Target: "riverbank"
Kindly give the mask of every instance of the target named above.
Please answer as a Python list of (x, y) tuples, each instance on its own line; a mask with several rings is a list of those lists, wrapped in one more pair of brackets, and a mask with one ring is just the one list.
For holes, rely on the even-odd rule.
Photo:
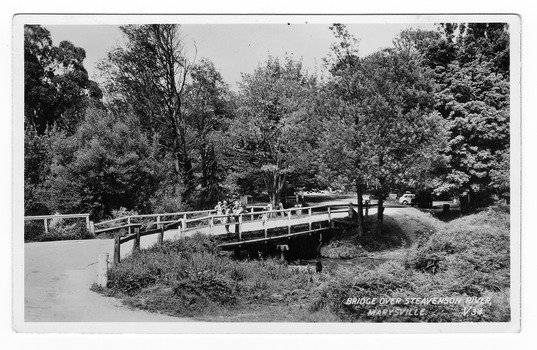
[[(98, 290), (106, 295), (118, 297), (128, 306), (178, 317), (188, 317), (203, 321), (234, 322), (385, 322), (415, 322), (504, 321), (509, 318), (509, 217), (508, 208), (495, 207), (485, 211), (443, 224), (413, 208), (392, 217), (393, 221), (409, 240), (396, 249), (369, 251), (366, 256), (347, 261), (321, 260), (323, 268), (319, 273), (313, 264), (317, 260), (294, 264), (274, 259), (258, 260), (234, 260), (218, 251), (215, 241), (209, 237), (197, 236), (186, 240), (166, 242), (162, 249), (154, 248), (133, 255), (111, 270), (109, 288)], [(433, 298), (454, 298), (456, 304), (415, 304), (416, 299)], [(484, 298), (488, 303), (469, 303), (468, 298)], [(391, 301), (391, 305), (378, 303), (381, 299)], [(368, 304), (360, 304), (359, 300), (370, 300)]]

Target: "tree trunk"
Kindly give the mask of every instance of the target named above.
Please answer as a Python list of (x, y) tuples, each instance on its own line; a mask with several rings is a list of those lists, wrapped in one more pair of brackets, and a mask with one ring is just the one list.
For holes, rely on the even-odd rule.
[(265, 178), (265, 185), (269, 196), (269, 200), (275, 209), (278, 206), (282, 191), (283, 191), (285, 182), (287, 177), (283, 174), (273, 173), (265, 173), (264, 180)]
[(382, 190), (382, 188), (379, 192), (378, 197), (378, 203), (377, 208), (378, 212), (377, 213), (377, 234), (380, 235), (382, 234), (383, 222), (383, 213), (384, 209), (383, 204), (383, 198), (384, 194)]
[(364, 235), (364, 226), (363, 205), (363, 201), (362, 197), (363, 193), (363, 184), (360, 183), (359, 179), (356, 179), (356, 184), (357, 202), (358, 206), (357, 221), (357, 230), (359, 235), (362, 236)]

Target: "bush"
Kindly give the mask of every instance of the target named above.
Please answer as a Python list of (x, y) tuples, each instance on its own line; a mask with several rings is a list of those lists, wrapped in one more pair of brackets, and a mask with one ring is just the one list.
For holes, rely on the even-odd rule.
[(44, 223), (41, 221), (35, 221), (31, 220), (33, 221), (25, 221), (24, 224), (24, 241), (26, 242), (39, 241), (39, 237), (43, 235), (44, 233)]
[[(509, 292), (509, 216), (503, 208), (493, 208), (486, 211), (450, 222), (435, 233), (428, 231), (417, 235), (418, 248), (409, 248), (410, 253), (403, 262), (389, 261), (373, 268), (356, 265), (323, 270), (319, 275), (307, 266), (293, 266), (276, 259), (238, 261), (221, 254), (214, 238), (198, 235), (182, 240), (164, 242), (160, 248), (156, 246), (131, 256), (111, 270), (108, 293), (123, 294), (130, 305), (179, 316), (201, 316), (210, 318), (216, 315), (229, 315), (238, 310), (240, 315), (250, 314), (256, 321), (260, 311), (269, 320), (313, 321), (317, 315), (325, 321), (391, 322), (502, 322), (510, 319)], [(349, 298), (369, 298), (402, 298), (453, 297), (466, 301), (456, 304), (369, 305), (346, 303)], [(468, 297), (491, 297), (492, 303), (477, 306), (479, 313), (472, 315), (464, 314)], [(419, 315), (407, 314), (390, 315), (387, 311), (395, 307), (404, 312), (416, 309), (425, 312)], [(381, 313), (371, 316), (371, 310)]]
[[(396, 322), (504, 322), (510, 319), (509, 289), (510, 285), (509, 234), (509, 219), (508, 208), (498, 206), (451, 222), (434, 233), (428, 232), (417, 238), (419, 245), (410, 251), (403, 264), (388, 262), (372, 270), (366, 270), (359, 267), (339, 269), (332, 280), (321, 288), (318, 297), (309, 305), (312, 312), (327, 309), (331, 311), (343, 320), (353, 321)], [(460, 298), (463, 302), (458, 304), (438, 305), (431, 304), (418, 306), (425, 314), (418, 316), (392, 316), (383, 314), (374, 317), (367, 314), (371, 309), (384, 310), (393, 309), (393, 305), (349, 305), (344, 302), (352, 297), (377, 298), (381, 297), (396, 298), (419, 298), (436, 296)], [(465, 302), (467, 297), (491, 297), (492, 303), (474, 306)], [(465, 315), (462, 310), (471, 306), (480, 311), (474, 315)], [(403, 310), (413, 307), (408, 305), (395, 305)]]
[(411, 253), (407, 259), (407, 266), (420, 271), (435, 273), (449, 271), (455, 284), (451, 288), (472, 295), (479, 295), (486, 290), (497, 291), (509, 287), (510, 265), (509, 214), (505, 207), (498, 206), (479, 213), (452, 221), (449, 225), (432, 235), (428, 242)]
[(174, 284), (173, 288), (175, 296), (187, 304), (212, 302), (225, 305), (226, 304), (234, 304), (237, 300), (234, 287), (222, 276), (210, 270), (205, 270), (194, 273), (189, 272), (186, 277)]

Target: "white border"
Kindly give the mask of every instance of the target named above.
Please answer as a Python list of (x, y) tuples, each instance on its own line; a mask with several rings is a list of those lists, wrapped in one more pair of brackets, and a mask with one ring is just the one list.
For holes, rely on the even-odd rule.
[(437, 323), (433, 324), (413, 323), (383, 323), (379, 324), (357, 323), (318, 324), (290, 323), (210, 323), (210, 327), (202, 323), (92, 323), (84, 322), (62, 323), (46, 322), (34, 323), (24, 322), (24, 267), (24, 243), (20, 240), (13, 240), (13, 296), (14, 328), (19, 332), (104, 333), (305, 333), (312, 334), (333, 333), (442, 333), (446, 332), (467, 333), (484, 332), (488, 333), (509, 332), (517, 332), (520, 328), (520, 233), (520, 183), (521, 156), (520, 79), (520, 17), (511, 15), (383, 15), (340, 16), (333, 15), (271, 15), (267, 16), (207, 15), (202, 16), (118, 15), (95, 16), (81, 15), (21, 15), (15, 17), (13, 23), (13, 191), (13, 229), (14, 237), (23, 230), (23, 166), (22, 162), (23, 146), (23, 59), (23, 25), (31, 23), (46, 24), (114, 24), (139, 23), (188, 23), (211, 24), (236, 23), (331, 23), (335, 22), (350, 23), (423, 23), (454, 22), (506, 22), (510, 24), (511, 52), (511, 196), (511, 323)]

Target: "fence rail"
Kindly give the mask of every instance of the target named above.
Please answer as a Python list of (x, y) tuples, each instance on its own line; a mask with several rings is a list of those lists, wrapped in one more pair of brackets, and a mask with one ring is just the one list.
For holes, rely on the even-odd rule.
[(52, 215), (27, 216), (23, 217), (25, 221), (29, 221), (42, 220), (44, 224), (45, 235), (49, 233), (49, 225), (48, 221), (58, 219), (74, 219), (81, 218), (85, 219), (87, 229), (93, 234), (95, 233), (94, 228), (94, 224), (90, 221), (89, 214), (56, 214)]

